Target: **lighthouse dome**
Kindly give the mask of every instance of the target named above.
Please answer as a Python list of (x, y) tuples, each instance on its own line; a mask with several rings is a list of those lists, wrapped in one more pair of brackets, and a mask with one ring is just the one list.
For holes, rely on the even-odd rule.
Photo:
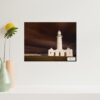
[(58, 34), (59, 35), (61, 35), (61, 31), (59, 29)]

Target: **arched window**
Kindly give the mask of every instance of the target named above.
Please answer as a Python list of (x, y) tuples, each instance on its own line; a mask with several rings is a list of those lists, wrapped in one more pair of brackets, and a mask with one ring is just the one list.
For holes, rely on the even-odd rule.
[(59, 56), (61, 56), (61, 53), (59, 51)]
[(54, 56), (56, 56), (56, 53), (54, 51)]
[(67, 54), (68, 53), (64, 52), (64, 56), (67, 56)]

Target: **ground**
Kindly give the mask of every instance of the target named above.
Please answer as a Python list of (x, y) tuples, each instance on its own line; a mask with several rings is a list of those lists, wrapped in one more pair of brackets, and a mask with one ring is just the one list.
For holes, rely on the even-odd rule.
[(67, 58), (66, 57), (62, 57), (52, 56), (24, 56), (24, 60), (27, 61), (67, 61)]

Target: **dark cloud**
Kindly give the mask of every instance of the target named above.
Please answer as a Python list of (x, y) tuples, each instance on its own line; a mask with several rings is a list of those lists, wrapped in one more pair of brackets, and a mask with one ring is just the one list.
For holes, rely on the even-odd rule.
[(65, 22), (60, 23), (62, 22), (58, 23), (44, 23), (40, 22), (42, 23), (36, 22), (38, 23), (34, 22), (25, 22), (24, 29), (25, 27), (25, 54), (34, 53), (46, 54), (48, 53), (48, 49), (52, 47), (52, 48), (56, 49), (56, 43), (57, 31), (60, 30), (61, 30), (63, 37), (63, 48), (66, 49), (68, 47), (72, 48), (74, 51), (74, 56), (76, 56), (76, 24), (75, 22), (71, 22), (63, 23)]

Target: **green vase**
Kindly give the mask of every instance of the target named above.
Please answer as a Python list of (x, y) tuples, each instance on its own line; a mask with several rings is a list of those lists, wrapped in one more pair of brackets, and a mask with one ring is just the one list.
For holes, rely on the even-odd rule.
[(11, 86), (11, 80), (9, 75), (7, 71), (5, 62), (1, 62), (0, 71), (0, 92), (5, 92), (9, 90)]

